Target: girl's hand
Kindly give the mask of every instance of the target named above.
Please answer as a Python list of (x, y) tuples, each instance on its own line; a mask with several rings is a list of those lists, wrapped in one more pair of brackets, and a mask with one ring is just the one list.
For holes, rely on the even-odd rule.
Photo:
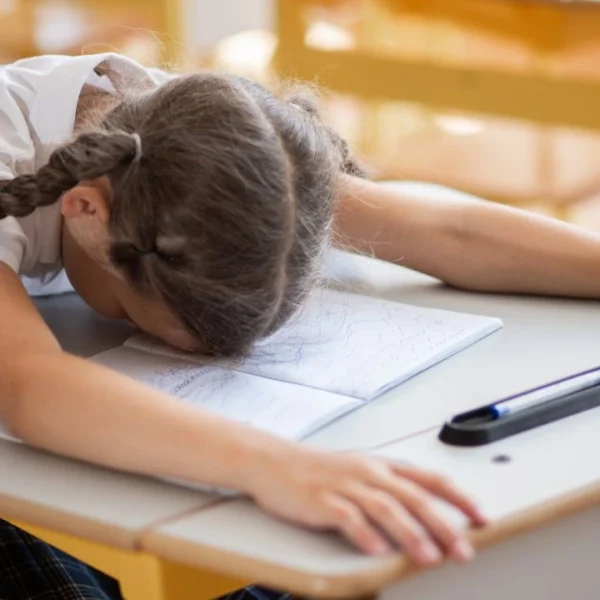
[(485, 525), (485, 519), (474, 504), (447, 480), (435, 474), (386, 461), (339, 454), (330, 454), (294, 447), (290, 454), (263, 460), (249, 483), (250, 493), (260, 507), (274, 515), (302, 525), (320, 529), (336, 529), (362, 550), (371, 554), (381, 554), (391, 550), (394, 543), (402, 547), (403, 551), (420, 566), (436, 565), (446, 555), (460, 562), (466, 562), (473, 557), (474, 552), (464, 533), (449, 523), (436, 509), (434, 498), (442, 499), (460, 510), (477, 525)]

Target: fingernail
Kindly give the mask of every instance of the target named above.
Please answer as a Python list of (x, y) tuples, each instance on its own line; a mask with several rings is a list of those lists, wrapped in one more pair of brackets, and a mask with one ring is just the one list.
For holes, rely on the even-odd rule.
[(476, 517), (478, 521), (481, 525), (484, 525), (488, 523), (489, 521), (488, 517), (481, 512), (479, 511), (476, 512)]
[(390, 551), (390, 547), (386, 542), (382, 541), (377, 541), (372, 544), (372, 550), (374, 554), (379, 555), (385, 554)]
[(429, 564), (434, 564), (438, 562), (442, 559), (442, 555), (439, 549), (435, 545), (430, 542), (423, 542), (418, 549), (418, 553), (419, 557), (424, 563)]
[(465, 540), (459, 540), (453, 544), (451, 548), (451, 553), (454, 558), (462, 562), (468, 562), (473, 558), (474, 554), (474, 550), (470, 543)]

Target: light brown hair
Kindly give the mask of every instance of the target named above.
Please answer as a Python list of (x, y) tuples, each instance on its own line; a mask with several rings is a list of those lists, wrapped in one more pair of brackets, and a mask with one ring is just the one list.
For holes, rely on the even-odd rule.
[[(222, 355), (246, 354), (254, 341), (276, 330), (293, 314), (315, 282), (330, 232), (333, 207), (342, 171), (359, 173), (343, 141), (321, 121), (313, 100), (302, 93), (283, 101), (256, 83), (234, 76), (207, 73), (180, 77), (150, 92), (130, 93), (118, 99), (93, 130), (83, 132), (51, 154), (49, 162), (36, 173), (0, 183), (0, 219), (8, 215), (21, 216), (55, 202), (78, 182), (108, 176), (113, 192), (110, 221), (110, 258), (140, 294), (161, 300), (207, 352)], [(141, 138), (141, 156), (136, 161), (136, 133)]]

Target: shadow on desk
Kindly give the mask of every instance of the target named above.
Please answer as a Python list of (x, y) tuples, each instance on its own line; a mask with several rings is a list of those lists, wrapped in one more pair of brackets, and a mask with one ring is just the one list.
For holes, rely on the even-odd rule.
[(136, 330), (125, 321), (104, 318), (95, 312), (75, 293), (62, 295), (36, 298), (35, 303), (42, 316), (55, 335), (64, 350), (77, 355), (88, 357), (121, 345)]

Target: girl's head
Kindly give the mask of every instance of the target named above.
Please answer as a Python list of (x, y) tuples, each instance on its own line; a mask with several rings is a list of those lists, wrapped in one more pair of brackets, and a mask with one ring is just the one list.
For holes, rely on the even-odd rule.
[(133, 295), (140, 306), (154, 307), (170, 316), (164, 323), (157, 316), (155, 328), (132, 317), (145, 329), (173, 343), (173, 337), (164, 329), (176, 323), (203, 351), (227, 356), (246, 353), (254, 341), (276, 330), (302, 302), (318, 274), (331, 225), (332, 209), (341, 172), (356, 172), (343, 142), (321, 122), (312, 102), (301, 96), (282, 101), (257, 84), (234, 76), (201, 74), (178, 78), (153, 91), (116, 99), (92, 128), (84, 129), (72, 142), (53, 151), (48, 163), (35, 174), (21, 176), (0, 185), (0, 216), (22, 216), (62, 198), (67, 230), (78, 247), (114, 272), (114, 285), (128, 288), (129, 304)]

